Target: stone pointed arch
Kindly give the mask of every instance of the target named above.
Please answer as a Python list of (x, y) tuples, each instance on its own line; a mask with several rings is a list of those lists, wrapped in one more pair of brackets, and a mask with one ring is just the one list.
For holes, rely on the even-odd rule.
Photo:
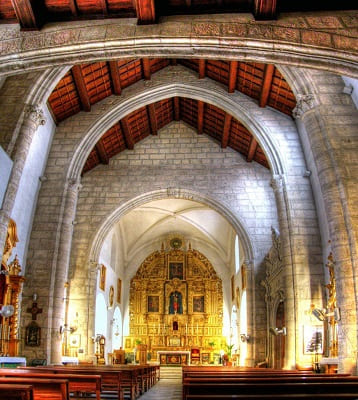
[(115, 223), (123, 216), (130, 211), (142, 205), (154, 200), (169, 199), (186, 199), (202, 203), (218, 212), (229, 222), (237, 233), (241, 242), (247, 259), (253, 260), (255, 252), (253, 243), (248, 234), (248, 230), (244, 224), (227, 206), (220, 203), (208, 196), (191, 190), (175, 188), (168, 188), (143, 194), (128, 201), (118, 208), (104, 220), (91, 241), (92, 245), (89, 254), (88, 262), (96, 265), (100, 253), (101, 247), (105, 238)]
[[(169, 97), (178, 96), (186, 97), (207, 102), (220, 108), (230, 114), (246, 126), (255, 137), (262, 149), (265, 153), (271, 168), (273, 175), (280, 175), (285, 173), (285, 169), (282, 156), (279, 149), (268, 129), (255, 118), (252, 114), (252, 108), (248, 109), (240, 102), (240, 99), (247, 101), (247, 97), (237, 92), (235, 97), (229, 94), (217, 84), (213, 83), (213, 88), (204, 87), (196, 80), (186, 78), (187, 82), (181, 82), (185, 74), (178, 76), (177, 72), (174, 72), (171, 80), (175, 82), (168, 83), (145, 85), (143, 90), (114, 105), (107, 113), (100, 115), (89, 129), (85, 136), (78, 145), (73, 156), (67, 175), (68, 179), (78, 179), (87, 158), (95, 143), (99, 140), (103, 133), (107, 130), (120, 119), (139, 108), (149, 104)], [(173, 68), (172, 71), (183, 71), (183, 68)]]

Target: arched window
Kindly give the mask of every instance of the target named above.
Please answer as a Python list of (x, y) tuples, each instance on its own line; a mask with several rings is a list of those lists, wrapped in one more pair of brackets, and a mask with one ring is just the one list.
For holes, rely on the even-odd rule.
[(112, 351), (116, 349), (120, 349), (121, 346), (122, 348), (122, 317), (120, 309), (116, 307), (113, 315), (112, 334)]
[(95, 335), (102, 335), (106, 337), (107, 335), (107, 308), (104, 295), (101, 293), (97, 293), (96, 304), (95, 325)]
[[(240, 306), (240, 335), (245, 334), (243, 335), (247, 335), (247, 307), (246, 290), (244, 290), (242, 294), (242, 296)], [(245, 365), (245, 361), (247, 356), (247, 342), (241, 340), (240, 349), (240, 365)]]
[(240, 255), (239, 242), (238, 235), (236, 235), (235, 240), (235, 270), (237, 274), (239, 272), (240, 264)]
[(238, 318), (237, 313), (237, 309), (236, 305), (233, 305), (232, 309), (231, 318), (231, 325), (230, 332), (231, 344), (235, 345), (234, 346), (233, 349), (233, 353), (238, 351), (239, 349), (238, 321), (237, 320)]

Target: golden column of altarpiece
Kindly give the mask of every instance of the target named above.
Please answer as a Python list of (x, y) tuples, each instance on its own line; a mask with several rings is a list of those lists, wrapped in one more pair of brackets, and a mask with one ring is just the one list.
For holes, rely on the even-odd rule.
[(222, 335), (223, 309), (223, 302), (222, 281), (217, 275), (212, 265), (204, 255), (196, 250), (192, 250), (190, 244), (188, 250), (183, 249), (181, 240), (174, 241), (170, 242), (172, 248), (166, 251), (163, 245), (161, 251), (154, 252), (146, 258), (139, 268), (137, 273), (131, 281), (129, 310), (130, 314), (130, 335), (126, 337), (124, 342), (126, 351), (132, 351), (138, 342), (145, 344), (152, 360), (157, 360), (157, 351), (164, 350), (177, 351), (197, 348), (202, 353), (209, 353), (224, 347), (225, 339)]

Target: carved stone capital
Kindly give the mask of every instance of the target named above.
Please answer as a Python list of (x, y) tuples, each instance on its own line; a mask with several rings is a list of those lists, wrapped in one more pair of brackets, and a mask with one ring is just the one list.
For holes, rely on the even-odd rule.
[(271, 180), (271, 186), (276, 193), (276, 191), (280, 191), (283, 189), (284, 183), (284, 179), (282, 175), (275, 175)]
[(294, 118), (299, 119), (303, 116), (303, 114), (312, 109), (316, 106), (316, 103), (313, 94), (308, 94), (304, 95), (298, 94), (296, 97), (297, 103), (295, 108), (293, 109), (292, 114)]
[(70, 178), (67, 180), (68, 188), (71, 190), (78, 191), (82, 188), (82, 184), (80, 182), (80, 178)]
[(36, 105), (26, 105), (24, 111), (24, 120), (30, 119), (35, 125), (36, 129), (41, 125), (45, 125), (46, 121), (42, 108)]

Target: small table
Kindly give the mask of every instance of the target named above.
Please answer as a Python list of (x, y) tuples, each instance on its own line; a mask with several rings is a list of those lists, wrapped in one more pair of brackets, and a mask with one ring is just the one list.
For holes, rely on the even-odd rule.
[(327, 357), (322, 357), (320, 361), (321, 366), (322, 365), (326, 365), (326, 372), (329, 373), (337, 373), (338, 367), (338, 358), (332, 357), (331, 358)]

